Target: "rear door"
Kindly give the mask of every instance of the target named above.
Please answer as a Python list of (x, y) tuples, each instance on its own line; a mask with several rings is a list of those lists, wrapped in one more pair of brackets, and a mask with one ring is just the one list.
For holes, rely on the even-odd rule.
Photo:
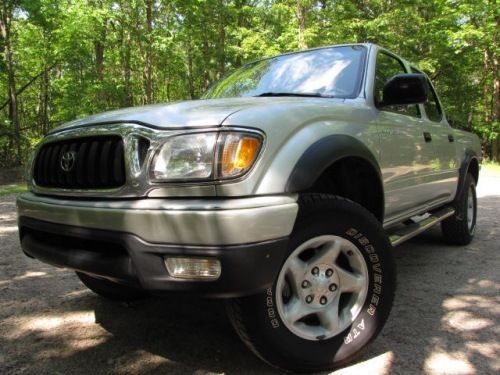
[(423, 119), (426, 130), (432, 136), (433, 156), (431, 163), (431, 175), (433, 183), (433, 188), (431, 193), (434, 198), (436, 205), (443, 201), (449, 201), (454, 197), (457, 187), (459, 174), (458, 167), (458, 162), (455, 149), (455, 141), (452, 129), (447, 122), (436, 92), (427, 76), (428, 92), (428, 101), (422, 106), (424, 114)]

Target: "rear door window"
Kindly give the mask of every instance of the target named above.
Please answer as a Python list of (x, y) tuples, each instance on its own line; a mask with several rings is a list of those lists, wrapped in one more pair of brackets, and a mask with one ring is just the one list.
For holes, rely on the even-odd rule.
[[(443, 114), (438, 100), (437, 95), (428, 77), (426, 77), (426, 81), (428, 88), (428, 99), (424, 104), (424, 108), (427, 116), (430, 121), (437, 122), (441, 122)], [(417, 69), (412, 67), (412, 73), (417, 73), (424, 74)]]
[(429, 120), (436, 122), (440, 122), (442, 119), (442, 111), (438, 101), (436, 93), (429, 80), (427, 78), (428, 90), (429, 88), (428, 95), (428, 100), (424, 104), (425, 111)]

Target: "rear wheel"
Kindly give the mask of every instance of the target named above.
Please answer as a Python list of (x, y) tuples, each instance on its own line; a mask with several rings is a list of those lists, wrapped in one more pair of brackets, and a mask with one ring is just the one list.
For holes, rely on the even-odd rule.
[(465, 182), (464, 192), (462, 194), (456, 201), (454, 205), (455, 209), (455, 214), (442, 222), (441, 226), (443, 237), (450, 243), (460, 245), (465, 245), (471, 242), (475, 234), (477, 213), (477, 201), (474, 177), (468, 172)]
[(379, 222), (366, 210), (357, 204), (339, 197), (328, 195), (312, 194), (301, 196), (299, 216), (289, 242), (289, 254), (282, 266), (273, 285), (265, 293), (229, 301), (228, 312), (234, 327), (244, 342), (259, 356), (272, 365), (291, 371), (316, 371), (327, 370), (343, 365), (355, 357), (381, 330), (389, 314), (392, 305), (395, 288), (395, 271), (390, 244)]
[(76, 274), (84, 285), (95, 293), (110, 300), (125, 301), (131, 301), (145, 298), (149, 295), (142, 290), (128, 286), (112, 282), (108, 280), (96, 278), (84, 273), (76, 272)]

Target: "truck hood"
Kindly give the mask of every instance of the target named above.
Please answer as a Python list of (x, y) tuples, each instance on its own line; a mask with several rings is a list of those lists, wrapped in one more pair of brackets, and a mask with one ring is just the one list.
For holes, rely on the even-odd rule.
[(230, 98), (186, 101), (126, 108), (93, 115), (67, 123), (53, 130), (52, 133), (74, 128), (109, 123), (140, 123), (162, 129), (206, 127), (221, 126), (225, 119), (237, 112), (247, 108), (277, 105), (294, 106), (301, 102), (308, 101), (318, 101), (318, 98), (278, 97), (248, 97), (244, 98)]

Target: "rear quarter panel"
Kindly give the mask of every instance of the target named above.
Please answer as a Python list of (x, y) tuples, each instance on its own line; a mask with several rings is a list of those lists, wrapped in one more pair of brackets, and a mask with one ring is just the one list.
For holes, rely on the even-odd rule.
[(480, 163), (482, 160), (482, 150), (480, 141), (479, 137), (475, 134), (463, 130), (457, 129), (453, 129), (454, 137), (455, 137), (456, 153), (460, 166), (464, 162), (468, 153), (473, 153), (477, 158)]

